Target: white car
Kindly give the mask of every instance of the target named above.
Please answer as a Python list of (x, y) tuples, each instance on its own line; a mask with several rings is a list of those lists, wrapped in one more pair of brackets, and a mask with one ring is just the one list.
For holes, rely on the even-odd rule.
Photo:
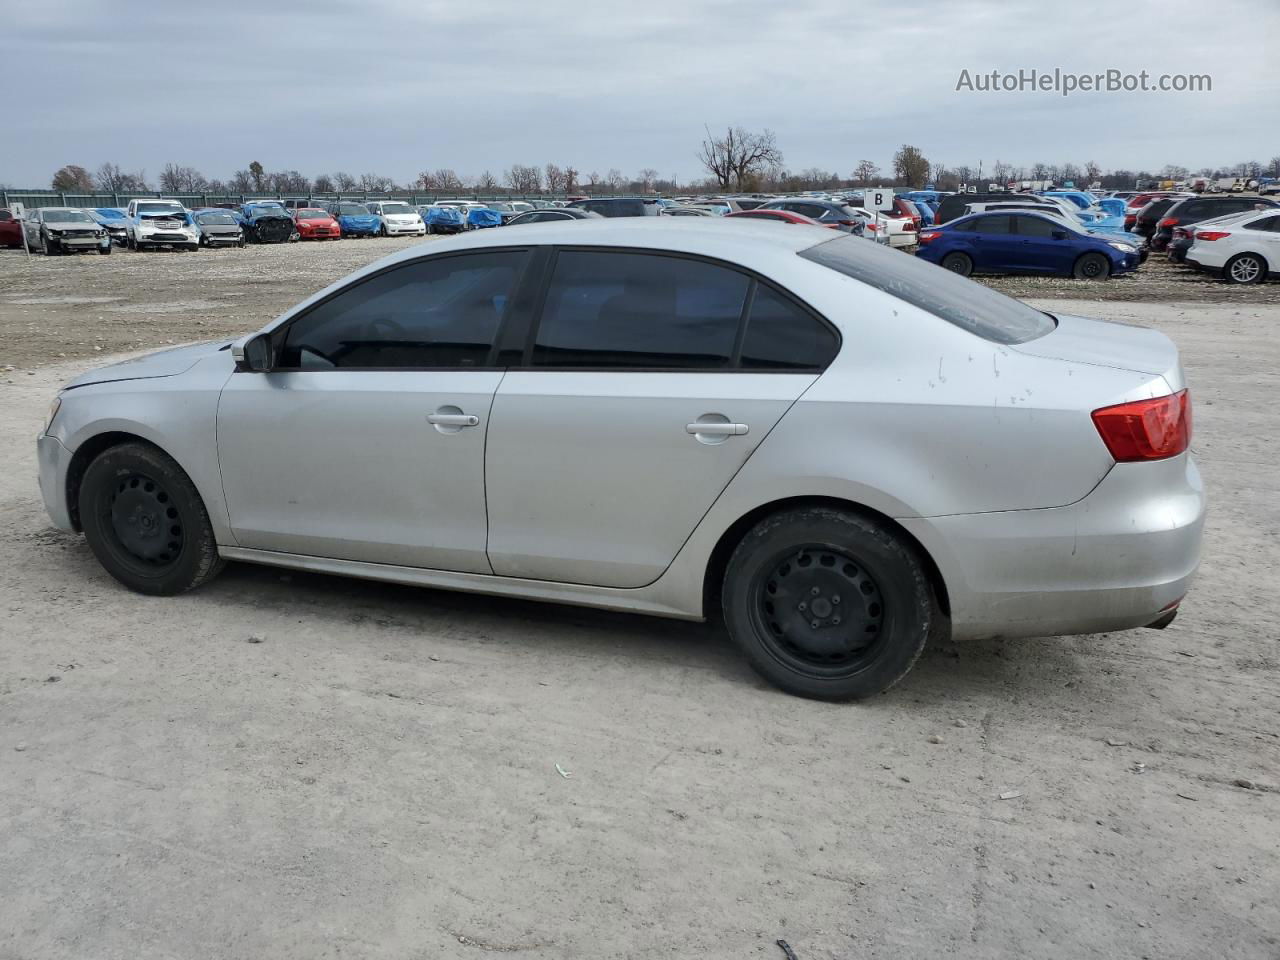
[(914, 223), (910, 217), (880, 213), (887, 232), (889, 245), (895, 248), (915, 247), (918, 243), (918, 235)]
[(1241, 284), (1261, 283), (1270, 275), (1280, 274), (1280, 210), (1271, 208), (1263, 210), (1254, 210), (1196, 225), (1194, 242), (1187, 253), (1186, 262), (1197, 269), (1218, 272), (1226, 282)]
[(426, 225), (420, 214), (414, 207), (403, 201), (373, 201), (366, 204), (370, 212), (380, 216), (383, 224), (380, 232), (384, 236), (396, 236), (409, 235), (426, 236)]
[(169, 199), (133, 199), (127, 204), (126, 246), (137, 251), (160, 246), (170, 246), (176, 249), (198, 250), (200, 243), (200, 230), (193, 222), (189, 212), (180, 201)]
[(854, 214), (864, 221), (863, 237), (885, 245), (890, 243), (887, 218), (883, 214), (860, 207), (850, 207)]

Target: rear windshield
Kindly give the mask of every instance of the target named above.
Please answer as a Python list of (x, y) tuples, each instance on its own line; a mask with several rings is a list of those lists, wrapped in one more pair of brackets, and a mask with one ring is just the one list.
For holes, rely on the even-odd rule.
[(943, 268), (856, 237), (841, 237), (801, 250), (799, 255), (889, 294), (989, 341), (1005, 344), (1023, 343), (1045, 335), (1056, 327), (1053, 318), (1021, 302)]

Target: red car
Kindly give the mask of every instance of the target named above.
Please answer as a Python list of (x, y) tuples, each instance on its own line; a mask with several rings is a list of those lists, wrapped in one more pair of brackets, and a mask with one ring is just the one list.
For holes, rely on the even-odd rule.
[(341, 239), (341, 229), (339, 223), (327, 211), (317, 208), (300, 208), (294, 211), (294, 217), (298, 233), (301, 240), (316, 239)]
[(20, 248), (23, 244), (23, 233), (21, 221), (12, 214), (10, 210), (0, 208), (0, 246), (14, 248)]
[(790, 224), (801, 224), (822, 226), (838, 230), (839, 226), (834, 223), (822, 223), (808, 216), (790, 211), (775, 209), (755, 209), (726, 214), (725, 218), (750, 218), (760, 220), (773, 220)]

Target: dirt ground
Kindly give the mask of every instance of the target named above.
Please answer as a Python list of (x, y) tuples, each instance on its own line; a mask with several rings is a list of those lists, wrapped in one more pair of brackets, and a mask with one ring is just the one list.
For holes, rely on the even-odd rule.
[[(978, 960), (1280, 958), (1280, 599), (1280, 473), (1277, 468), (1280, 308), (1265, 300), (1126, 302), (1039, 300), (1055, 309), (1154, 324), (1180, 343), (1195, 399), (1196, 449), (1212, 500), (1203, 567), (1182, 614), (1167, 631), (939, 646), (889, 696), (845, 707), (797, 700), (764, 686), (711, 627), (232, 565), (208, 587), (174, 600), (131, 595), (102, 573), (81, 539), (52, 530), (38, 496), (33, 438), (60, 382), (115, 350), (249, 329), (315, 288), (404, 240), (200, 253), (0, 261), (0, 367), (0, 449), (9, 467), (0, 474), (0, 958), (474, 958), (507, 953), (536, 958), (780, 958), (783, 938), (801, 959), (958, 957)], [(1120, 289), (1060, 282), (1069, 295)]]

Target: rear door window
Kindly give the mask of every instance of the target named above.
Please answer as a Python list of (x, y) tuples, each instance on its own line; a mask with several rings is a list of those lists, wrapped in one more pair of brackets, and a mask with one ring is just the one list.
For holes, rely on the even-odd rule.
[(1014, 220), (1016, 233), (1024, 236), (1044, 238), (1052, 237), (1054, 232), (1062, 229), (1048, 220), (1033, 216), (1015, 216)]
[(1009, 215), (988, 215), (977, 219), (973, 228), (975, 232), (987, 234), (1007, 234), (1012, 232)]
[(752, 301), (741, 351), (741, 368), (751, 370), (822, 370), (829, 364), (839, 349), (839, 340), (834, 330), (796, 302), (765, 283), (758, 283)]
[(534, 342), (532, 362), (535, 367), (614, 369), (728, 369), (731, 364), (749, 281), (744, 274), (703, 261), (667, 255), (612, 251), (565, 251), (558, 253)]

